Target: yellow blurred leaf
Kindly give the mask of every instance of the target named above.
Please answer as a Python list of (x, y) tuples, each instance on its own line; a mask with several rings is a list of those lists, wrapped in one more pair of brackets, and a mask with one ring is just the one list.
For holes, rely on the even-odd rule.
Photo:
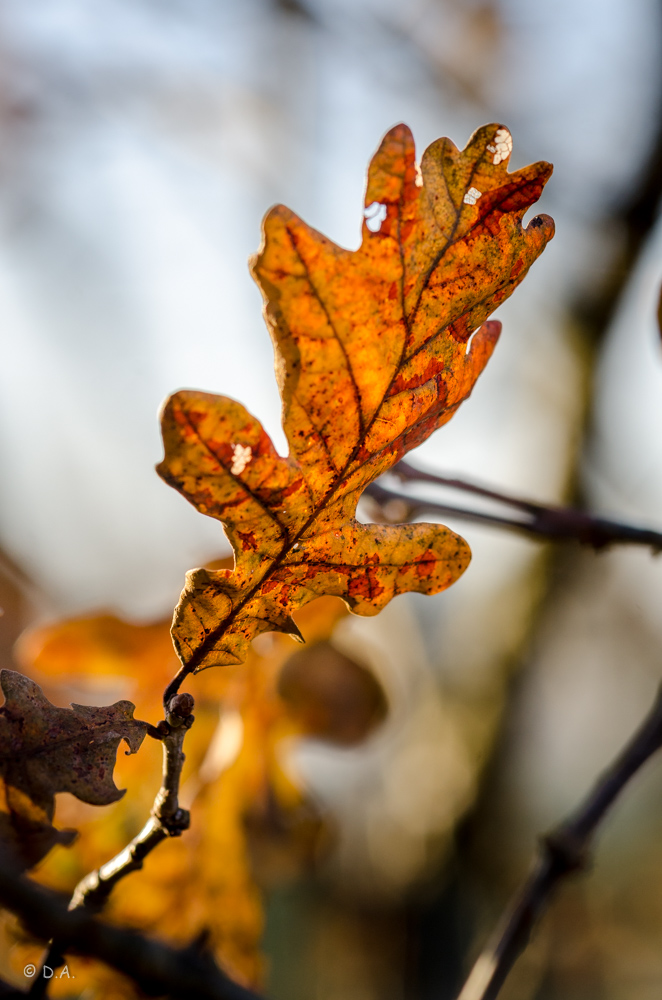
[[(320, 820), (305, 799), (305, 792), (283, 768), (280, 751), (283, 741), (306, 732), (317, 732), (316, 725), (309, 726), (300, 700), (293, 710), (277, 689), (283, 667), (291, 658), (291, 647), (284, 635), (263, 636), (242, 667), (204, 673), (195, 679), (196, 721), (187, 736), (182, 802), (191, 809), (191, 829), (182, 837), (166, 841), (147, 859), (143, 870), (124, 879), (115, 889), (106, 910), (110, 918), (157, 934), (183, 945), (204, 931), (215, 957), (241, 982), (259, 985), (264, 971), (260, 945), (263, 927), (262, 892), (255, 879), (256, 867), (263, 883), (290, 877), (313, 859), (320, 831)], [(169, 636), (169, 621), (138, 626), (107, 615), (70, 620), (25, 632), (18, 647), (23, 667), (51, 684), (50, 692), (80, 690), (90, 680), (95, 688), (129, 681), (141, 710), (151, 716), (159, 710), (164, 678), (177, 662)], [(59, 797), (57, 817), (78, 828), (79, 836), (72, 848), (54, 851), (37, 872), (39, 880), (68, 892), (81, 877), (118, 852), (143, 824), (160, 782), (160, 746), (149, 740), (139, 775), (126, 776), (127, 797), (104, 810), (94, 810), (68, 796)], [(130, 983), (98, 963), (73, 958), (76, 991), (87, 989), (86, 996), (132, 998), (136, 995)], [(300, 626), (312, 653), (324, 644), (347, 609), (338, 599), (324, 597), (300, 613)], [(17, 972), (29, 961), (36, 962), (42, 950), (27, 944), (14, 948), (13, 964)], [(50, 992), (54, 997), (70, 995), (71, 986), (66, 979), (53, 981)]]

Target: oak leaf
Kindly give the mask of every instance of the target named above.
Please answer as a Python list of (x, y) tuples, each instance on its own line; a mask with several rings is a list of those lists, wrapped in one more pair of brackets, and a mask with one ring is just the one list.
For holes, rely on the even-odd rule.
[(470, 561), (467, 543), (444, 526), (425, 524), (390, 525), (362, 524), (355, 519), (356, 504), (364, 488), (447, 421), (470, 393), (493, 350), (500, 331), (499, 322), (485, 322), (491, 311), (508, 297), (553, 235), (553, 221), (542, 215), (523, 228), (522, 215), (538, 199), (552, 168), (544, 161), (508, 174), (512, 137), (502, 125), (480, 128), (461, 152), (446, 138), (429, 146), (418, 169), (410, 130), (401, 124), (387, 133), (369, 169), (362, 243), (355, 253), (335, 245), (280, 205), (265, 218), (263, 246), (252, 262), (252, 272), (264, 295), (266, 319), (273, 339), (289, 457), (280, 457), (260, 423), (236, 400), (194, 391), (179, 391), (166, 402), (162, 422), (166, 456), (157, 471), (200, 511), (223, 522), (235, 554), (235, 570), (190, 572), (173, 621), (173, 640), (186, 674), (217, 664), (241, 663), (251, 640), (263, 631), (298, 632), (291, 613), (321, 594), (340, 596), (357, 615), (375, 615), (394, 595), (407, 591), (437, 593), (454, 582)]
[(20, 673), (4, 669), (0, 673), (0, 685), (6, 699), (0, 710), (0, 775), (2, 779), (4, 799), (0, 813), (0, 831), (26, 866), (33, 866), (57, 843), (71, 842), (72, 831), (58, 831), (52, 825), (56, 792), (69, 792), (84, 802), (95, 805), (107, 805), (122, 797), (112, 778), (118, 744), (124, 739), (133, 754), (139, 749), (147, 730), (147, 724), (133, 718), (134, 707), (131, 702), (121, 701), (107, 707), (72, 705), (70, 709), (56, 707), (46, 698), (38, 685)]

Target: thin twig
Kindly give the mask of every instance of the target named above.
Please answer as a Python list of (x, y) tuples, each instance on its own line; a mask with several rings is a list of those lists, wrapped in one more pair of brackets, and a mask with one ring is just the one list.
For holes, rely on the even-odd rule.
[(189, 827), (190, 819), (188, 811), (179, 807), (178, 797), (181, 774), (185, 758), (182, 748), (184, 737), (193, 722), (193, 697), (187, 694), (179, 694), (170, 702), (167, 720), (163, 727), (163, 771), (162, 784), (156, 796), (151, 815), (144, 827), (128, 845), (112, 859), (88, 875), (76, 886), (70, 902), (70, 909), (84, 907), (101, 909), (115, 885), (129, 873), (142, 868), (144, 859), (158, 844), (169, 837), (179, 836)]
[(574, 540), (600, 550), (612, 544), (621, 543), (639, 544), (651, 547), (656, 553), (662, 551), (662, 533), (594, 516), (576, 509), (545, 505), (506, 494), (459, 479), (443, 477), (416, 469), (407, 463), (401, 462), (392, 469), (392, 474), (407, 482), (427, 482), (484, 497), (517, 510), (524, 514), (526, 518), (513, 518), (488, 512), (462, 508), (398, 492), (375, 482), (368, 486), (364, 493), (377, 502), (382, 513), (390, 521), (403, 521), (427, 513), (435, 513), (517, 531), (538, 538), (555, 541)]
[(36, 937), (47, 939), (56, 935), (67, 942), (67, 952), (96, 958), (127, 976), (147, 995), (189, 1000), (192, 996), (199, 1000), (258, 1000), (257, 995), (228, 978), (217, 966), (209, 954), (195, 944), (180, 951), (135, 931), (106, 924), (86, 908), (68, 909), (66, 901), (59, 895), (18, 874), (17, 867), (4, 852), (0, 858), (0, 904), (17, 915)]
[(540, 842), (539, 856), (529, 877), (512, 901), (495, 932), (494, 938), (477, 960), (457, 1000), (494, 1000), (517, 958), (526, 947), (536, 922), (548, 905), (559, 882), (568, 875), (585, 870), (589, 865), (593, 837), (608, 811), (624, 787), (644, 763), (662, 747), (662, 688), (660, 688), (652, 710), (623, 750), (576, 811)]
[[(179, 694), (170, 700), (166, 718), (154, 732), (163, 743), (163, 767), (162, 784), (155, 798), (151, 814), (144, 827), (115, 857), (84, 877), (75, 888), (69, 903), (70, 911), (83, 908), (100, 912), (116, 884), (127, 875), (142, 868), (144, 860), (151, 851), (168, 837), (179, 836), (188, 829), (190, 822), (189, 811), (180, 808), (178, 799), (181, 774), (185, 758), (182, 748), (185, 735), (194, 720), (193, 712), (194, 700), (190, 694)], [(34, 980), (30, 995), (33, 999), (45, 996), (49, 982), (42, 973), (45, 966), (55, 970), (64, 964), (64, 952), (69, 946), (69, 940), (59, 932), (50, 943), (42, 963), (40, 974)]]

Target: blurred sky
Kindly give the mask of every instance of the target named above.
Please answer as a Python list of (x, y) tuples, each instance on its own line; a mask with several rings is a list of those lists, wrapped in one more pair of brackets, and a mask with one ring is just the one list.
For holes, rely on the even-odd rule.
[[(221, 527), (197, 513), (154, 475), (161, 452), (156, 411), (167, 393), (184, 386), (220, 392), (244, 401), (283, 447), (271, 348), (245, 260), (259, 246), (260, 219), (271, 204), (281, 200), (342, 245), (358, 245), (366, 164), (385, 130), (402, 119), (413, 128), (419, 151), (441, 134), (462, 146), (483, 121), (504, 121), (514, 134), (513, 168), (535, 159), (551, 159), (556, 170), (540, 208), (555, 216), (558, 236), (499, 315), (504, 321), (503, 341), (473, 397), (451, 424), (421, 449), (419, 460), (550, 499), (563, 495), (583, 405), (583, 362), (565, 322), (567, 302), (602, 274), (614, 246), (598, 223), (634, 183), (654, 135), (659, 106), (660, 8), (653, 0), (593, 0), (481, 3), (458, 0), (280, 0), (0, 0), (0, 326), (3, 346), (0, 376), (0, 541), (5, 550), (34, 577), (50, 614), (111, 606), (135, 617), (166, 613), (188, 568), (224, 550)], [(527, 544), (476, 531), (474, 584), (489, 602), (506, 574), (531, 558)]]

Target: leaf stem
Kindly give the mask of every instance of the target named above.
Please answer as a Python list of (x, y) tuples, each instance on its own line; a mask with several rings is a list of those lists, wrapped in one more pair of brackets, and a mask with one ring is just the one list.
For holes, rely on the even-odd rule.
[(536, 924), (560, 882), (568, 875), (588, 869), (593, 836), (617, 797), (636, 772), (662, 745), (662, 686), (651, 711), (622, 751), (575, 812), (540, 841), (539, 855), (529, 876), (511, 902), (497, 927), (492, 941), (478, 958), (457, 1000), (494, 1000), (516, 960), (526, 947)]
[(164, 692), (163, 700), (165, 706), (169, 705), (171, 701), (178, 693), (180, 687), (183, 682), (193, 671), (187, 668), (187, 665), (182, 665), (177, 673), (169, 683)]

